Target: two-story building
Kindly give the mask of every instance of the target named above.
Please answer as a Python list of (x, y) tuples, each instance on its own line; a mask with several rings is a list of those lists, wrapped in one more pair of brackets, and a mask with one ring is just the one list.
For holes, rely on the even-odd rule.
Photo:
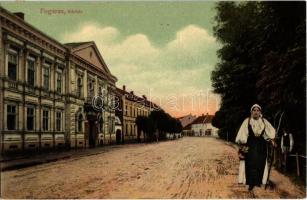
[(141, 141), (144, 139), (144, 135), (141, 131), (139, 132), (138, 132), (137, 128), (137, 126), (135, 122), (137, 117), (140, 116), (149, 116), (150, 113), (154, 110), (160, 110), (161, 108), (156, 104), (147, 99), (148, 98), (144, 95), (141, 97), (135, 95), (133, 91), (128, 92), (124, 84), (123, 89), (118, 88), (116, 89), (117, 93), (118, 105), (119, 105), (117, 111), (116, 109), (116, 114), (119, 118), (121, 121), (122, 125), (122, 129), (121, 142), (128, 141), (136, 141), (138, 138), (138, 134), (139, 133), (139, 138)]
[(207, 115), (202, 114), (202, 115), (198, 117), (189, 124), (184, 127), (183, 130), (183, 134), (187, 136), (212, 136), (217, 137), (218, 135), (218, 129), (212, 125), (212, 123), (213, 115), (205, 114)]
[[(62, 44), (31, 25), (25, 21), (23, 13), (11, 13), (0, 6), (0, 130), (1, 152), (13, 150), (20, 150), (33, 149), (38, 150), (61, 147), (76, 147), (97, 146), (99, 134), (105, 144), (109, 142), (108, 136), (114, 132), (115, 111), (107, 107), (112, 104), (114, 96), (116, 77), (112, 75), (97, 48), (94, 42), (89, 42)], [(103, 92), (103, 97), (95, 101), (97, 109), (92, 107), (92, 98)], [(104, 105), (99, 107), (99, 102)]]
[(197, 118), (195, 115), (190, 114), (188, 115), (187, 115), (177, 118), (181, 123), (182, 127), (184, 127), (191, 123), (192, 122)]

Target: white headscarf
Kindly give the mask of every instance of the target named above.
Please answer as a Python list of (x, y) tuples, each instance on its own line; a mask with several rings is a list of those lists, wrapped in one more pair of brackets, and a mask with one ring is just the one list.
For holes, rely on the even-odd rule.
[(259, 108), (260, 112), (262, 110), (261, 106), (257, 104), (255, 104), (251, 107), (250, 111), (252, 112), (252, 111), (255, 107)]
[[(265, 123), (264, 125), (262, 118), (262, 114), (259, 115), (261, 116), (257, 119), (255, 119), (251, 117), (250, 122), (250, 124), (254, 133), (256, 136), (260, 136), (265, 127)], [(258, 108), (261, 112), (261, 106), (258, 104), (254, 104), (251, 108), (251, 112), (252, 112), (254, 108)]]

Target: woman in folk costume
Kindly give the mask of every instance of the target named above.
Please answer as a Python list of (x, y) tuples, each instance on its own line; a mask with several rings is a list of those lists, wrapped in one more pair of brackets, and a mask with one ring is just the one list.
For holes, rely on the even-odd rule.
[(268, 176), (267, 150), (267, 142), (271, 142), (274, 147), (277, 144), (274, 142), (275, 134), (275, 130), (271, 124), (261, 115), (261, 108), (257, 103), (251, 107), (251, 117), (244, 120), (238, 132), (235, 142), (240, 145), (239, 156), (240, 160), (239, 173), (239, 183), (241, 183), (249, 185), (249, 190), (252, 190), (255, 186), (259, 186), (266, 183)]

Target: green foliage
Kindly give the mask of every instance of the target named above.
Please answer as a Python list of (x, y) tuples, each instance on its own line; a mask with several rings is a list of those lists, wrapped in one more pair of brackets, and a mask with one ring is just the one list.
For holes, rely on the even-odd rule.
[(138, 128), (138, 131), (143, 131), (145, 137), (147, 141), (151, 141), (153, 140), (153, 136), (156, 129), (156, 127), (154, 121), (150, 118), (146, 116), (138, 116), (135, 122)]
[(136, 120), (135, 121), (136, 124), (138, 128), (138, 130), (143, 131), (145, 131), (146, 127), (146, 125), (147, 121), (146, 123), (147, 117), (145, 116), (137, 116)]
[(217, 52), (220, 60), (211, 75), (214, 92), (220, 94), (222, 99), (220, 109), (216, 114), (212, 124), (220, 129), (219, 134), (224, 139), (229, 132), (229, 139), (234, 140), (238, 129), (244, 118), (248, 117), (250, 106), (255, 103), (261, 104), (264, 111), (264, 116), (270, 120), (274, 120), (274, 115), (279, 111), (285, 111), (285, 121), (287, 122), (289, 131), (293, 133), (297, 141), (306, 142), (302, 140), (305, 136), (306, 115), (305, 117), (306, 76), (305, 71), (306, 63), (306, 19), (305, 2), (218, 2), (216, 5), (217, 14), (215, 18), (216, 23), (214, 28), (214, 32), (217, 39), (222, 45), (222, 48)]
[(168, 124), (169, 120), (169, 118), (171, 118), (169, 114), (166, 113), (162, 110), (155, 110), (150, 113), (149, 118), (150, 118), (155, 122), (156, 126), (159, 131), (167, 131)]
[(156, 130), (159, 132), (159, 140), (164, 139), (166, 139), (166, 134), (167, 132), (172, 133), (177, 133), (182, 131), (182, 126), (179, 120), (176, 119), (172, 117), (167, 113), (166, 113), (162, 110), (153, 110), (148, 117), (144, 116), (138, 116), (136, 119), (136, 123), (138, 127), (138, 130), (142, 130), (145, 134), (148, 139), (148, 141), (152, 141), (154, 138), (154, 134)]

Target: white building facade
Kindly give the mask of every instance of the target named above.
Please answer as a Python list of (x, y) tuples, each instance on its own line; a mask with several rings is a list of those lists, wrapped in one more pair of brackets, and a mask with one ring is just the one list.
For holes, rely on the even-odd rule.
[(191, 125), (191, 131), (192, 135), (197, 136), (211, 136), (218, 137), (218, 128), (214, 127), (212, 124), (212, 120), (213, 116), (211, 115), (203, 115), (201, 116), (200, 116), (193, 121)]
[(14, 14), (0, 7), (0, 133), (0, 152), (32, 150), (53, 149), (60, 147), (81, 147), (96, 146), (98, 142), (98, 135), (102, 133), (105, 143), (109, 143), (108, 136), (115, 132), (115, 111), (110, 109), (92, 111), (91, 107), (91, 99), (104, 89), (105, 93), (103, 103), (106, 109), (113, 101), (113, 93), (117, 79), (112, 75), (99, 52), (94, 42), (89, 42), (62, 44), (29, 24), (25, 21), (22, 13)]

